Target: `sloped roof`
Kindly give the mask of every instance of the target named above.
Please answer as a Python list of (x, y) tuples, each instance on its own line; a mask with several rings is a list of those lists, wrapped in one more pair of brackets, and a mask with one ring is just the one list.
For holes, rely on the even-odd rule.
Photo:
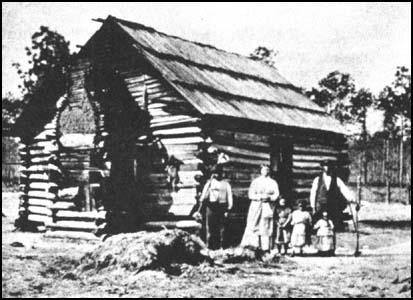
[(324, 110), (300, 92), (298, 88), (293, 85), (280, 75), (277, 69), (266, 64), (241, 55), (220, 50), (212, 46), (190, 41), (163, 33), (159, 32), (152, 28), (136, 23), (115, 18), (110, 16), (106, 21), (113, 21), (136, 42), (136, 46), (147, 60), (152, 64), (175, 89), (203, 114), (228, 116), (244, 118), (281, 125), (344, 133), (344, 129), (336, 119), (327, 115)]

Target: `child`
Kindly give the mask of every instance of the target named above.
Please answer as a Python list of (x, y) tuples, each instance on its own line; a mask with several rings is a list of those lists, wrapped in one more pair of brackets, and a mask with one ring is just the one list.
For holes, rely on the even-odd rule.
[[(283, 255), (287, 254), (288, 244), (290, 243), (291, 233), (290, 229), (291, 215), (291, 209), (286, 205), (286, 201), (283, 197), (279, 201), (279, 205), (276, 209), (276, 233), (275, 244), (277, 245), (278, 253)], [(281, 251), (283, 247), (283, 252)]]
[(323, 256), (330, 256), (334, 255), (335, 249), (335, 238), (334, 225), (332, 221), (328, 217), (327, 211), (322, 211), (322, 218), (316, 222), (313, 229), (317, 230), (317, 243), (318, 253)]
[(302, 200), (297, 207), (299, 208), (292, 213), (292, 218), (291, 225), (293, 225), (292, 235), (291, 237), (292, 253), (293, 257), (298, 251), (299, 256), (303, 254), (303, 248), (307, 243), (307, 237), (306, 239), (308, 229), (312, 221), (311, 216), (309, 212), (305, 210), (305, 204)]

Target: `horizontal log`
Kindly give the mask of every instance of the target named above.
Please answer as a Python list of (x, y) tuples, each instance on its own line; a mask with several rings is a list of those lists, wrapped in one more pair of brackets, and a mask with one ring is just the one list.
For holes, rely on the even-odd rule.
[(332, 147), (327, 148), (309, 147), (298, 146), (294, 145), (293, 152), (299, 154), (318, 154), (322, 155), (325, 154), (332, 155), (336, 156), (347, 152), (347, 150), (340, 150), (332, 149)]
[(29, 212), (35, 214), (48, 216), (52, 216), (52, 212), (48, 207), (34, 206), (30, 206), (27, 208)]
[(76, 205), (74, 203), (70, 202), (65, 202), (61, 200), (52, 204), (50, 208), (53, 210), (61, 211), (62, 210), (71, 210), (73, 211), (76, 207)]
[(199, 151), (199, 145), (197, 144), (181, 144), (175, 145), (171, 144), (169, 145), (165, 145), (165, 149), (166, 148), (168, 153), (171, 152), (177, 151), (178, 152), (190, 152), (195, 153)]
[(292, 168), (292, 171), (294, 175), (298, 174), (299, 175), (305, 175), (316, 176), (320, 174), (321, 172), (321, 170), (318, 166), (317, 168), (307, 168), (309, 169), (301, 168)]
[(29, 188), (32, 189), (42, 189), (46, 191), (50, 191), (48, 190), (52, 187), (57, 187), (57, 185), (56, 183), (48, 182), (32, 182), (29, 184)]
[(302, 161), (317, 162), (319, 166), (321, 162), (327, 160), (331, 160), (336, 161), (337, 159), (337, 157), (332, 155), (310, 155), (294, 154), (293, 157), (293, 161)]
[(49, 177), (46, 173), (42, 173), (38, 174), (37, 173), (33, 174), (30, 174), (29, 176), (29, 180), (32, 181), (49, 181)]
[(171, 136), (171, 137), (176, 136), (181, 136), (188, 135), (199, 136), (199, 132), (200, 134), (202, 132), (201, 128), (194, 126), (192, 126), (188, 127), (184, 127), (169, 129), (164, 129), (152, 131), (154, 136), (166, 137)]
[(92, 232), (97, 229), (97, 227), (94, 222), (76, 221), (57, 221), (57, 222), (47, 225), (53, 230), (62, 230), (75, 231), (79, 231)]
[(28, 192), (28, 196), (33, 198), (42, 199), (55, 200), (57, 196), (54, 194), (49, 192), (41, 191), (35, 191), (31, 190)]
[(177, 145), (178, 144), (196, 144), (201, 143), (205, 140), (201, 137), (187, 137), (185, 138), (163, 138), (162, 141), (165, 145), (173, 144)]
[(44, 199), (28, 198), (28, 204), (32, 206), (49, 207), (51, 207), (53, 205), (53, 201), (51, 200)]
[(237, 157), (230, 157), (230, 161), (233, 163), (249, 165), (259, 166), (263, 164), (268, 164), (269, 162), (268, 160), (256, 159), (249, 159)]
[(94, 211), (82, 212), (66, 210), (61, 210), (56, 213), (56, 218), (59, 220), (77, 220), (82, 221), (80, 220), (90, 221), (94, 221), (98, 219), (105, 219), (106, 215), (106, 211)]
[(318, 162), (307, 162), (297, 161), (293, 161), (293, 168), (311, 169), (321, 168), (320, 167), (320, 163)]
[(160, 117), (153, 118), (150, 122), (151, 122), (151, 126), (156, 124), (160, 124), (170, 122), (183, 122), (188, 121), (193, 119), (193, 116), (189, 115), (180, 114), (178, 115), (172, 115), (168, 116)]
[(200, 230), (202, 226), (202, 225), (197, 222), (193, 220), (189, 220), (187, 221), (152, 221), (144, 223), (143, 226), (144, 230), (161, 230), (165, 228), (171, 229), (176, 228), (186, 230)]
[(241, 144), (253, 144), (257, 146), (265, 147), (269, 147), (270, 146), (269, 141), (269, 136), (252, 133), (246, 133), (240, 132), (221, 129), (211, 129), (211, 135), (214, 137), (222, 137), (231, 141), (237, 142)]
[(250, 150), (239, 147), (225, 145), (217, 144), (213, 143), (215, 144), (211, 144), (211, 146), (215, 147), (222, 151), (224, 151), (228, 153), (228, 155), (234, 154), (235, 155), (240, 155), (249, 157), (262, 159), (270, 161), (270, 154), (267, 152), (262, 152)]
[(43, 224), (47, 225), (51, 223), (52, 222), (52, 218), (48, 216), (35, 214), (32, 213), (28, 215), (28, 219), (29, 221)]
[(156, 122), (151, 122), (150, 128), (153, 130), (158, 129), (169, 128), (173, 128), (178, 126), (189, 125), (195, 125), (200, 123), (200, 119), (198, 118), (187, 118), (183, 119), (179, 119), (174, 121), (163, 121), (158, 119)]

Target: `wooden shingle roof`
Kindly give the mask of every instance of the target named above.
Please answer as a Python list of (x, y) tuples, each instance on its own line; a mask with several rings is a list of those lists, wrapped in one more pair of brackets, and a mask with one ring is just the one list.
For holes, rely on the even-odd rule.
[(146, 58), (181, 95), (203, 114), (230, 116), (289, 126), (341, 133), (345, 132), (340, 123), (300, 92), (300, 90), (280, 75), (277, 69), (266, 64), (241, 55), (220, 50), (212, 46), (190, 41), (174, 36), (159, 32), (152, 28), (136, 23), (109, 16), (106, 22), (113, 22), (129, 35), (142, 55)]

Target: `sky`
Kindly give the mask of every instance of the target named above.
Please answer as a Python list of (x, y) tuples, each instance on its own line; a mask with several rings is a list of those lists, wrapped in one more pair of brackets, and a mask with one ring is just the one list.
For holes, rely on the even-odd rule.
[(250, 54), (258, 45), (277, 50), (276, 65), (282, 75), (294, 84), (308, 89), (317, 85), (318, 81), (332, 71), (337, 70), (350, 73), (355, 80), (357, 87), (367, 88), (376, 93), (392, 82), (396, 68), (400, 65), (411, 66), (411, 3), (291, 3), (232, 3), (174, 3), (88, 2), (74, 3), (10, 2), (2, 3), (2, 95), (11, 92), (18, 95), (19, 78), (11, 65), (14, 62), (26, 63), (24, 47), (30, 45), (30, 37), (42, 24), (57, 31), (70, 41), (72, 50), (78, 50), (75, 45), (83, 45), (102, 24), (90, 20), (94, 18), (104, 18), (110, 15), (144, 24), (160, 31), (192, 40), (214, 45), (218, 48), (246, 55)]

